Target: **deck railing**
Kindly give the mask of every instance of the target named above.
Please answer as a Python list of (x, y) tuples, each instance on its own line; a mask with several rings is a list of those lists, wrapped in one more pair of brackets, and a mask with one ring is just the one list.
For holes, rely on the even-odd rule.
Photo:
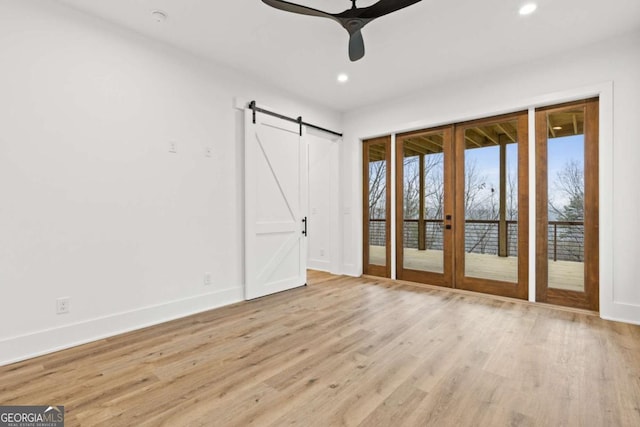
[[(575, 221), (549, 221), (548, 252), (549, 259), (556, 261), (571, 261), (582, 262), (584, 258), (584, 223)], [(465, 252), (498, 255), (499, 247), (499, 220), (467, 220), (465, 226)], [(425, 220), (425, 249), (438, 250), (443, 250), (443, 236), (444, 224), (442, 220)], [(384, 246), (386, 241), (385, 230), (385, 219), (371, 219), (369, 223), (369, 241), (371, 245)], [(418, 219), (404, 219), (404, 247), (418, 249), (419, 245), (418, 230)], [(507, 245), (506, 252), (507, 256), (517, 256), (518, 251), (517, 244), (518, 226), (517, 221), (507, 221), (507, 234), (506, 239)]]

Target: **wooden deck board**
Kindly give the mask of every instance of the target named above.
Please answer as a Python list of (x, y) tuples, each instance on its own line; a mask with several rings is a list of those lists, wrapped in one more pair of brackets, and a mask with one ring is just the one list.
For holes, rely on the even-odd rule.
[(384, 279), (342, 277), (310, 271), (309, 286), (215, 310), (0, 368), (0, 405), (65, 405), (68, 426), (146, 426), (169, 425), (280, 426), (293, 423), (307, 426), (542, 425), (640, 426), (640, 326), (604, 321), (596, 316), (506, 299), (430, 287), (416, 287)]
[[(466, 253), (465, 262), (465, 275), (472, 277), (484, 278), (516, 283), (517, 279), (517, 257), (500, 257), (493, 255), (470, 253)], [(579, 291), (584, 291), (584, 263), (580, 262), (560, 261), (549, 260), (549, 283), (551, 288)], [(404, 267), (413, 270), (443, 273), (442, 251), (434, 250), (420, 250), (409, 248), (404, 248)], [(385, 258), (384, 247), (378, 246), (370, 246), (370, 261), (376, 265), (384, 265)]]

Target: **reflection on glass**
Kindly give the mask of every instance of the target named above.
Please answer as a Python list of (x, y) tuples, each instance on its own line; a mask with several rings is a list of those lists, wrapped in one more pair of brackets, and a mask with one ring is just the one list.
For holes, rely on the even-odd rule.
[(407, 269), (440, 273), (444, 272), (443, 242), (444, 176), (443, 151), (443, 133), (427, 133), (420, 135), (413, 135), (402, 140), (403, 148), (403, 210), (404, 214), (403, 253), (403, 268)]
[(465, 276), (516, 283), (518, 278), (518, 164), (517, 121), (509, 121), (465, 129), (465, 190), (464, 197), (465, 219)]
[(386, 144), (382, 143), (374, 144), (368, 144), (369, 172), (369, 244), (369, 263), (374, 265), (387, 266), (386, 253), (386, 185), (387, 187), (386, 176), (387, 167), (386, 160)]
[(548, 286), (552, 288), (584, 292), (584, 161), (585, 157), (584, 130), (584, 108), (577, 108), (572, 110), (551, 113), (547, 114), (548, 134), (547, 149), (548, 153)]

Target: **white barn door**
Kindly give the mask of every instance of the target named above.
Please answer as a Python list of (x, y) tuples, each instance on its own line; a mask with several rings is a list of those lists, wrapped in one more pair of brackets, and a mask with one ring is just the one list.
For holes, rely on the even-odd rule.
[(300, 134), (299, 124), (258, 113), (254, 124), (252, 110), (246, 109), (245, 114), (245, 299), (251, 299), (305, 285), (306, 277), (307, 241), (306, 237), (307, 197), (307, 169), (308, 159), (306, 142)]

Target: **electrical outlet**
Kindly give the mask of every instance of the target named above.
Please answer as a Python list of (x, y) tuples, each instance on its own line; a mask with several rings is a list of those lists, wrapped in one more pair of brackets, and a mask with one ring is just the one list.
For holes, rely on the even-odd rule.
[(170, 141), (169, 144), (169, 152), (172, 153), (177, 153), (177, 142), (173, 141)]
[(212, 157), (212, 155), (213, 151), (211, 147), (206, 147), (205, 150), (205, 157), (210, 157), (208, 158)]
[(63, 298), (58, 298), (56, 301), (56, 313), (59, 314), (65, 314), (69, 313), (70, 309), (70, 298), (68, 297), (61, 297)]
[(320, 249), (320, 256), (324, 257), (325, 253), (324, 249)]
[(212, 285), (212, 276), (210, 272), (206, 272), (204, 275), (204, 284), (205, 286), (209, 286)]

